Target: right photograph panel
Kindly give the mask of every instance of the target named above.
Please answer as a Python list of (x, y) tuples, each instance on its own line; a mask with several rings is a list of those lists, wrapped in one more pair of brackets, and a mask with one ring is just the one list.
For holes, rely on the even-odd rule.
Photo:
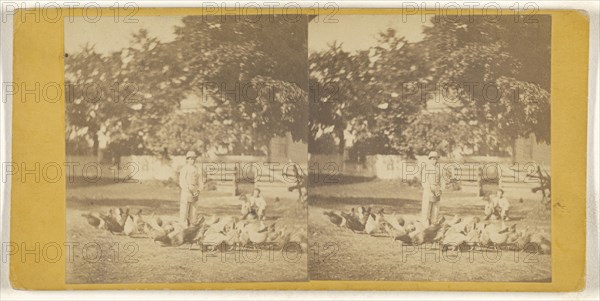
[(309, 186), (309, 274), (311, 280), (354, 280), (552, 282), (550, 125), (551, 109), (551, 17), (546, 15), (519, 16), (389, 15), (339, 15), (333, 20), (318, 16), (310, 17), (308, 38), (310, 87)]

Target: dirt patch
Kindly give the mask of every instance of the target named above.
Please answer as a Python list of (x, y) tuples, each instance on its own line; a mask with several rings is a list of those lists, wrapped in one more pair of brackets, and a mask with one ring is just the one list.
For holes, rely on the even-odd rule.
[[(177, 219), (179, 207), (177, 188), (156, 185), (156, 183), (136, 184), (105, 184), (99, 189), (84, 185), (79, 185), (68, 190), (67, 207), (67, 240), (73, 244), (73, 253), (67, 263), (66, 283), (103, 283), (218, 282), (287, 281), (300, 281), (307, 280), (307, 254), (296, 248), (284, 250), (274, 249), (242, 249), (225, 251), (213, 250), (189, 250), (189, 247), (162, 247), (154, 243), (152, 239), (144, 237), (132, 237), (117, 235), (91, 227), (80, 214), (88, 212), (106, 212), (113, 207), (128, 207), (133, 210), (143, 209), (143, 217), (147, 217), (152, 213), (159, 215), (165, 220)], [(277, 226), (300, 227), (305, 228), (307, 219), (306, 209), (296, 203), (295, 194), (286, 193), (286, 189), (263, 189), (268, 205), (267, 223), (275, 222)], [(222, 192), (202, 192), (198, 206), (198, 211), (207, 216), (240, 215), (239, 200)]]
[[(374, 180), (370, 182), (321, 186), (312, 190), (309, 200), (309, 273), (312, 280), (390, 280), (413, 281), (498, 281), (502, 282), (521, 281), (547, 282), (551, 280), (551, 255), (535, 254), (519, 251), (497, 249), (476, 249), (472, 251), (443, 251), (437, 245), (407, 246), (388, 237), (354, 233), (348, 229), (336, 227), (323, 214), (324, 210), (349, 210), (353, 207), (362, 206), (370, 206), (376, 209), (383, 208), (385, 212), (402, 215), (406, 220), (417, 219), (421, 209), (421, 191), (417, 188), (407, 186), (395, 181)], [(534, 199), (516, 200), (510, 199), (512, 221), (506, 222), (510, 224), (516, 223), (520, 229), (527, 227), (532, 231), (543, 231), (550, 234), (550, 212), (539, 211), (539, 203)], [(440, 214), (451, 217), (457, 214), (462, 217), (482, 216), (485, 203), (480, 198), (460, 192), (445, 193), (442, 200)]]

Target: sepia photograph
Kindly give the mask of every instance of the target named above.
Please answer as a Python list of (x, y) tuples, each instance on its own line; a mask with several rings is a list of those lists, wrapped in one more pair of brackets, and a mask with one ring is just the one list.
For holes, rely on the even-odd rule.
[(551, 211), (561, 205), (560, 201), (551, 202), (550, 117), (551, 15), (466, 16), (454, 15), (340, 15), (335, 23), (309, 21), (309, 160), (308, 183), (309, 222), (309, 274), (311, 280), (458, 281), (481, 282), (552, 282)]
[(66, 283), (73, 284), (307, 281), (307, 200), (306, 177), (308, 150), (308, 90), (307, 15), (193, 16), (137, 16), (135, 22), (115, 22), (111, 17), (91, 22), (76, 17), (65, 21), (64, 75), (66, 88), (65, 141), (67, 166), (73, 167), (66, 184), (66, 239), (76, 250), (66, 266)]
[(137, 1), (106, 6), (92, 3), (8, 5), (4, 30), (6, 69), (3, 135), (2, 255), (1, 299), (28, 298), (35, 291), (54, 291), (70, 298), (71, 293), (115, 296), (126, 290), (129, 299), (190, 298), (266, 298), (270, 296), (375, 299), (385, 295), (430, 299), (433, 293), (445, 298), (472, 296), (481, 299), (540, 295), (583, 299), (597, 295), (597, 215), (594, 183), (598, 152), (593, 134), (597, 33), (598, 10), (589, 5), (564, 5), (560, 9), (539, 3), (484, 5), (469, 3), (401, 3), (381, 6), (370, 3), (208, 3), (175, 7), (173, 3), (156, 6)]

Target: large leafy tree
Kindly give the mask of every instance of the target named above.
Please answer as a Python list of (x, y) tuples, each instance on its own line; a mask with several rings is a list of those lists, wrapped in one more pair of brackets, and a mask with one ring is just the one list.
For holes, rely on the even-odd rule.
[(331, 133), (336, 137), (339, 153), (343, 153), (346, 143), (346, 130), (358, 130), (365, 127), (374, 120), (375, 115), (371, 113), (377, 108), (373, 103), (367, 100), (371, 81), (368, 67), (369, 61), (368, 52), (352, 54), (343, 50), (339, 44), (333, 44), (327, 51), (314, 53), (309, 57), (310, 67), (309, 71), (310, 81), (310, 106), (309, 125), (311, 133), (311, 143), (315, 143), (322, 135)]
[(474, 134), (480, 134), (479, 140), (489, 149), (499, 149), (507, 145), (512, 146), (512, 154), (515, 155), (514, 146), (517, 139), (534, 133), (538, 141), (550, 142), (550, 109), (549, 82), (550, 68), (549, 41), (548, 20), (542, 17), (537, 23), (526, 23), (527, 19), (521, 18), (515, 20), (510, 15), (511, 21), (491, 22), (483, 17), (461, 18), (452, 23), (444, 22), (433, 22), (433, 25), (425, 30), (425, 39), (418, 44), (425, 50), (424, 58), (431, 66), (431, 84), (435, 86), (451, 85), (458, 104), (447, 107), (464, 122), (472, 126)]
[(132, 36), (130, 47), (114, 53), (102, 55), (96, 52), (93, 46), (86, 46), (81, 52), (67, 55), (65, 60), (66, 94), (67, 140), (80, 140), (82, 136), (92, 141), (92, 153), (97, 156), (100, 137), (105, 137), (109, 144), (108, 148), (117, 156), (121, 154), (144, 153), (147, 149), (144, 141), (160, 127), (164, 117), (178, 105), (183, 93), (180, 84), (182, 75), (176, 61), (167, 59), (167, 47), (148, 35), (146, 31), (142, 30)]
[[(305, 16), (285, 17), (262, 16), (260, 20), (200, 16), (183, 17), (183, 26), (177, 28), (175, 41), (163, 44), (143, 30), (133, 35), (129, 47), (118, 52), (101, 56), (90, 47), (79, 53), (71, 54), (66, 61), (66, 72), (69, 82), (114, 83), (120, 90), (116, 93), (104, 93), (99, 102), (92, 103), (79, 96), (68, 97), (67, 130), (75, 140), (83, 136), (93, 141), (95, 153), (98, 148), (98, 136), (106, 136), (115, 147), (110, 149), (124, 153), (141, 152), (163, 152), (166, 147), (171, 154), (178, 154), (192, 148), (205, 149), (225, 144), (236, 153), (268, 153), (271, 138), (291, 133), (294, 140), (307, 141), (306, 121), (308, 112), (307, 97), (306, 54), (307, 30)], [(182, 99), (194, 94), (203, 98), (196, 110), (184, 113), (179, 110)]]
[[(219, 124), (223, 134), (228, 136), (220, 140), (227, 140), (236, 153), (270, 154), (270, 140), (274, 137), (291, 133), (293, 140), (307, 141), (306, 123), (308, 108), (307, 98), (306, 55), (307, 30), (305, 16), (297, 16), (293, 19), (289, 16), (264, 16), (249, 19), (232, 16), (190, 16), (183, 18), (183, 25), (176, 29), (177, 38), (170, 46), (170, 52), (183, 63), (183, 84), (187, 89), (186, 93), (196, 93), (202, 95), (201, 109), (196, 113), (206, 115), (212, 125)], [(174, 132), (183, 130), (175, 127)]]
[[(492, 20), (488, 18), (471, 16), (452, 20), (437, 18), (424, 31), (424, 40), (411, 44), (391, 30), (381, 33), (378, 43), (367, 51), (352, 53), (344, 52), (339, 44), (333, 44), (328, 50), (310, 54), (311, 106), (310, 123), (311, 143), (316, 143), (324, 133), (337, 137), (338, 152), (342, 153), (345, 147), (345, 133), (351, 133), (355, 140), (351, 151), (361, 156), (371, 151), (378, 153), (396, 152), (412, 156), (435, 150), (448, 154), (460, 147), (488, 154), (502, 154), (508, 151), (507, 146), (514, 145), (516, 139), (534, 134), (539, 141), (550, 142), (550, 106), (549, 93), (550, 55), (549, 19), (541, 16), (535, 21), (521, 17), (509, 16), (510, 20)], [(449, 98), (450, 104), (436, 108), (428, 107), (432, 98)], [(312, 148), (311, 152), (320, 150)]]
[(100, 81), (100, 78), (110, 73), (109, 67), (106, 63), (107, 59), (94, 51), (93, 47), (87, 45), (81, 52), (75, 55), (66, 54), (67, 57), (65, 67), (66, 125), (67, 153), (77, 153), (84, 149), (88, 139), (92, 141), (92, 153), (97, 156), (99, 145), (99, 133), (102, 123), (98, 121), (98, 116), (103, 114), (105, 110), (100, 102), (100, 93), (104, 90), (95, 85)]
[(453, 151), (467, 149), (471, 150), (480, 148), (485, 142), (480, 140), (484, 135), (477, 128), (470, 125), (453, 113), (449, 112), (430, 112), (424, 109), (416, 117), (403, 133), (408, 144), (405, 154), (409, 157), (425, 154), (432, 150), (436, 150), (445, 156), (452, 155)]
[(429, 66), (423, 57), (421, 49), (415, 45), (408, 42), (405, 38), (397, 36), (394, 30), (389, 29), (385, 32), (381, 33), (378, 46), (371, 49), (373, 56), (371, 66), (373, 77), (372, 81), (376, 84), (376, 94), (375, 100), (379, 111), (377, 115), (375, 131), (368, 135), (359, 135), (359, 138), (365, 138), (371, 141), (388, 141), (386, 146), (398, 153), (407, 153), (411, 151), (411, 141), (404, 134), (408, 127), (415, 122), (426, 103), (426, 99), (419, 93), (414, 93), (409, 87), (418, 86), (425, 82), (429, 72)]
[(406, 142), (402, 133), (423, 105), (417, 95), (403, 95), (404, 86), (419, 80), (426, 71), (426, 66), (419, 58), (420, 54), (416, 48), (401, 37), (397, 37), (394, 29), (380, 34), (378, 45), (367, 50), (350, 53), (343, 50), (341, 45), (333, 43), (327, 51), (313, 53), (310, 57), (311, 103), (310, 122), (311, 138), (316, 139), (324, 133), (331, 132), (338, 138), (338, 153), (343, 153), (346, 143), (346, 133), (350, 133), (358, 147), (364, 142), (372, 142), (369, 148), (361, 148), (360, 154), (400, 152), (406, 149)]

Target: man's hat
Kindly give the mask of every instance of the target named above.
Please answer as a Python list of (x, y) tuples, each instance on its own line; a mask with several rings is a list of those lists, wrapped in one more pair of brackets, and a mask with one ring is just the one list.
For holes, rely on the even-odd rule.
[(428, 156), (429, 159), (434, 158), (432, 157), (439, 158), (439, 154), (435, 151), (431, 151)]
[(196, 158), (197, 156), (195, 152), (193, 151), (188, 151), (186, 154), (186, 159), (191, 158)]

